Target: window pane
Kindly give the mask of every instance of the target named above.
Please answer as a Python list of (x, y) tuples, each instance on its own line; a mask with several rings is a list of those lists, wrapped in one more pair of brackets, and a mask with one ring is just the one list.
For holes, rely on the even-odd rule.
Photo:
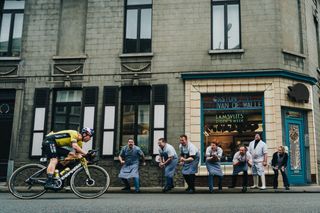
[(60, 91), (57, 91), (57, 95), (56, 102), (81, 102), (82, 95), (82, 91), (80, 90), (64, 90)]
[(137, 10), (127, 10), (127, 14), (126, 27), (126, 38), (129, 39), (137, 39)]
[(137, 17), (138, 11), (136, 10), (127, 10), (126, 29), (126, 34), (125, 43), (124, 52), (137, 52), (137, 23), (138, 19)]
[(151, 14), (152, 10), (150, 9), (144, 9), (142, 10), (141, 11), (141, 22), (140, 41), (140, 52), (151, 52), (151, 19), (152, 21)]
[(25, 1), (7, 1), (9, 0), (5, 1), (4, 8), (5, 9), (24, 9), (24, 7)]
[(134, 105), (124, 105), (123, 108), (123, 118), (122, 125), (123, 131), (122, 129), (123, 135), (130, 135), (134, 134), (135, 130), (134, 132), (135, 116)]
[(149, 124), (149, 105), (139, 105), (138, 108), (138, 132), (137, 143), (144, 153), (147, 154), (149, 153), (149, 137), (150, 133)]
[(19, 55), (20, 54), (21, 46), (22, 29), (23, 25), (23, 14), (17, 14), (15, 15), (14, 28), (13, 34), (12, 47), (12, 55), (15, 56)]
[(152, 4), (152, 0), (127, 0), (127, 5), (137, 5), (148, 4)]
[(228, 49), (238, 49), (240, 48), (239, 33), (239, 5), (228, 5), (228, 45)]
[(80, 117), (81, 107), (79, 106), (71, 106), (70, 110), (69, 119), (69, 129), (78, 130), (80, 129)]
[(212, 24), (213, 34), (213, 49), (224, 49), (224, 6), (213, 6)]
[(151, 39), (151, 9), (142, 9), (141, 12), (141, 25), (140, 38), (145, 39)]
[(54, 112), (54, 118), (53, 131), (57, 131), (64, 130), (66, 126), (67, 118), (67, 107), (65, 106), (56, 106)]
[(11, 14), (3, 14), (2, 19), (0, 39), (0, 52), (8, 52), (9, 34), (10, 30)]

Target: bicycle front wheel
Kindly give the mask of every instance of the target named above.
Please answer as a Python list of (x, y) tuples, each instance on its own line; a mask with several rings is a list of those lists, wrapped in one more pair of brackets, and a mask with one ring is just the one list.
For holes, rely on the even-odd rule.
[(14, 172), (13, 173), (10, 178), (8, 184), (9, 191), (16, 197), (22, 199), (33, 199), (38, 197), (45, 193), (46, 191), (44, 188), (44, 184), (47, 178), (46, 171), (46, 167), (40, 164), (28, 164), (19, 168)]
[(79, 168), (72, 176), (70, 182), (70, 186), (73, 192), (78, 196), (82, 198), (90, 199), (92, 198), (96, 198), (102, 195), (108, 188), (110, 183), (110, 179), (109, 175), (106, 170), (99, 166), (95, 165), (88, 165), (88, 169), (90, 174), (90, 179), (88, 176), (85, 171), (84, 167)]

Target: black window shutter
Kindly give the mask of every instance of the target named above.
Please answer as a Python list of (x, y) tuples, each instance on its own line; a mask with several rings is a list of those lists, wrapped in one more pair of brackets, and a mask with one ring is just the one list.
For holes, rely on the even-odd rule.
[(49, 98), (50, 90), (47, 88), (42, 88), (40, 89), (35, 89), (34, 103), (35, 107), (48, 107), (49, 102)]
[(167, 85), (153, 85), (152, 88), (153, 104), (166, 104), (167, 102)]
[(118, 87), (114, 86), (105, 86), (104, 89), (104, 105), (106, 106), (110, 105), (108, 106), (117, 106), (118, 102)]
[(85, 106), (95, 106), (97, 102), (98, 94), (98, 87), (85, 87), (83, 91), (84, 95), (83, 93), (83, 100), (84, 98), (83, 102)]

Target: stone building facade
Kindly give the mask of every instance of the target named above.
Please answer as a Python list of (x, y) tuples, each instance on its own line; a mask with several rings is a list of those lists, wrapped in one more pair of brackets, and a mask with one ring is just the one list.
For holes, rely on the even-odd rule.
[[(260, 133), (268, 146), (269, 160), (279, 144), (288, 146), (290, 155), (289, 179), (294, 184), (318, 183), (318, 148), (319, 136), (319, 98), (318, 79), (319, 56), (318, 1), (300, 0), (269, 0), (261, 1), (239, 0), (163, 0), (159, 1), (145, 0), (45, 0), (7, 1), (1, 2), (0, 53), (0, 133), (6, 136), (2, 142), (5, 148), (1, 152), (0, 161), (2, 180), (21, 164), (37, 160), (41, 154), (41, 140), (46, 133), (68, 128), (78, 129), (84, 126), (94, 127), (97, 133), (86, 149), (99, 148), (101, 155), (100, 163), (111, 173), (112, 185), (118, 185), (117, 173), (120, 167), (116, 156), (129, 137), (133, 137), (148, 157), (148, 162), (141, 172), (142, 185), (156, 186), (162, 183), (162, 175), (154, 160), (157, 149), (156, 142), (158, 137), (164, 137), (178, 149), (179, 135), (186, 133), (191, 141), (203, 152), (210, 141), (217, 138), (225, 153), (222, 164), (226, 176), (230, 175), (232, 167), (230, 161), (237, 147), (252, 140), (255, 133)], [(199, 184), (206, 184), (206, 172), (202, 159), (198, 176)], [(178, 175), (176, 184), (182, 184), (183, 180)], [(272, 169), (268, 165), (267, 172), (272, 177)]]

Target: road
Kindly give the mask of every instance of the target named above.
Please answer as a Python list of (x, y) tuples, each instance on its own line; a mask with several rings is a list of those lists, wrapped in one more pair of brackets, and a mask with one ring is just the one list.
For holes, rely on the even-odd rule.
[(265, 212), (280, 213), (290, 212), (294, 213), (303, 212), (320, 212), (320, 193), (249, 193), (245, 194), (235, 193), (207, 194), (153, 194), (149, 193), (143, 194), (125, 194), (109, 193), (105, 194), (99, 198), (87, 200), (78, 198), (73, 193), (48, 193), (37, 199), (33, 200), (20, 200), (7, 193), (0, 193), (0, 213), (29, 213), (45, 212), (49, 213), (62, 212), (87, 212), (91, 213), (96, 212), (179, 212), (220, 212), (224, 213), (229, 212), (252, 212), (256, 213)]

